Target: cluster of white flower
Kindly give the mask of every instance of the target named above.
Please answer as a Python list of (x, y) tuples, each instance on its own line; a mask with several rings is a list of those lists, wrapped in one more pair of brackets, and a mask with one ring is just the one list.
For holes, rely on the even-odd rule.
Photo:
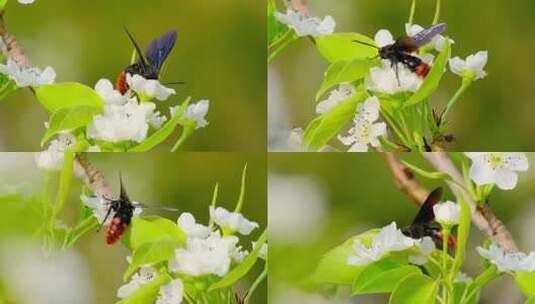
[(402, 231), (398, 229), (396, 223), (392, 222), (390, 225), (383, 227), (379, 233), (374, 236), (369, 247), (366, 247), (360, 240), (356, 240), (353, 245), (353, 249), (355, 250), (355, 254), (348, 257), (347, 262), (349, 265), (362, 266), (378, 261), (390, 252), (403, 251), (413, 247), (419, 250), (419, 254), (414, 256), (410, 257), (410, 261), (416, 264), (423, 264), (427, 261), (427, 257), (432, 253), (435, 248), (433, 241), (429, 237), (418, 240), (408, 237), (402, 233)]
[(19, 3), (24, 4), (31, 4), (36, 0), (17, 0)]
[[(156, 111), (156, 104), (149, 102), (139, 102), (138, 97), (142, 100), (151, 100), (155, 99), (163, 101), (175, 94), (175, 91), (160, 84), (158, 80), (146, 79), (139, 75), (132, 76), (128, 73), (127, 78), (127, 82), (131, 90), (138, 94), (135, 96), (123, 95), (114, 89), (112, 83), (106, 79), (102, 79), (97, 82), (95, 89), (105, 102), (104, 113), (95, 116), (92, 123), (87, 127), (87, 134), (88, 138), (114, 143), (125, 141), (134, 141), (140, 143), (146, 139), (151, 126), (155, 129), (159, 128), (167, 121), (167, 117), (162, 116), (160, 112)], [(207, 125), (205, 118), (208, 111), (209, 102), (203, 100), (196, 104), (189, 105), (184, 115), (184, 120), (189, 119), (197, 121), (197, 127), (203, 127)], [(175, 108), (171, 108), (171, 116), (175, 112)], [(201, 106), (202, 111), (198, 110)]]
[(211, 227), (196, 223), (195, 218), (189, 213), (185, 213), (181, 214), (177, 222), (180, 228), (186, 233), (187, 239), (187, 243), (185, 248), (178, 248), (175, 253), (175, 257), (169, 261), (169, 269), (174, 272), (194, 276), (199, 276), (213, 274), (222, 277), (229, 271), (232, 261), (239, 264), (249, 252), (242, 249), (238, 244), (240, 239), (233, 234), (237, 232), (243, 235), (248, 235), (254, 229), (259, 227), (258, 223), (250, 221), (244, 217), (241, 213), (231, 212), (221, 207), (210, 207), (210, 216), (213, 222), (217, 224), (222, 231), (216, 230), (212, 230)]
[(379, 137), (386, 134), (386, 126), (385, 122), (373, 123), (379, 119), (379, 110), (380, 106), (379, 99), (374, 96), (368, 98), (366, 101), (358, 105), (356, 114), (354, 118), (354, 126), (348, 131), (349, 135), (347, 136), (338, 136), (338, 138), (343, 144), (351, 147), (347, 152), (368, 152), (368, 144), (376, 148), (380, 146)]
[(316, 107), (316, 113), (323, 114), (328, 112), (341, 103), (348, 100), (353, 97), (356, 93), (356, 89), (353, 85), (349, 84), (340, 84), (337, 89), (331, 91), (328, 98), (318, 103)]
[(535, 272), (535, 252), (532, 252), (528, 255), (524, 253), (520, 252), (508, 252), (504, 250), (494, 243), (487, 249), (480, 247), (476, 248), (479, 254), (483, 257), (489, 260), (492, 264), (496, 265), (499, 271), (504, 272), (508, 271), (521, 272)]
[(52, 67), (48, 67), (43, 71), (37, 68), (33, 67), (25, 67), (19, 64), (13, 59), (9, 58), (6, 64), (0, 64), (0, 73), (6, 75), (16, 83), (17, 87), (36, 87), (40, 86), (54, 83), (56, 77), (56, 73)]
[(517, 152), (466, 152), (465, 155), (472, 160), (472, 164), (469, 173), (472, 180), (479, 186), (487, 184), (496, 184), (501, 190), (511, 190), (516, 186), (518, 178), (516, 171), (527, 171), (529, 167), (528, 160), (525, 153)]
[(70, 134), (66, 133), (65, 134), (61, 134), (55, 139), (51, 141), (49, 145), (47, 150), (40, 152), (34, 154), (36, 163), (39, 168), (48, 171), (54, 171), (61, 170), (63, 164), (64, 158), (64, 152), (70, 147), (76, 143), (76, 138)]
[[(257, 223), (248, 220), (242, 214), (228, 211), (221, 207), (216, 208), (210, 207), (211, 220), (219, 226), (222, 231), (197, 223), (192, 213), (182, 213), (177, 220), (177, 224), (186, 235), (187, 239), (185, 248), (177, 248), (174, 257), (169, 260), (168, 269), (177, 275), (185, 275), (191, 277), (196, 277), (208, 275), (214, 275), (222, 277), (229, 272), (232, 263), (240, 263), (250, 253), (238, 245), (240, 239), (233, 232), (248, 235), (254, 229), (258, 227)], [(128, 283), (120, 287), (117, 294), (121, 298), (128, 297), (142, 286), (157, 278), (160, 274), (156, 269), (150, 266), (144, 266), (134, 275)], [(183, 298), (184, 289), (182, 281), (177, 278), (160, 288), (156, 304), (181, 303)], [(103, 217), (103, 200), (99, 198), (83, 198), (84, 203), (95, 209), (95, 215), (99, 218)], [(265, 259), (268, 248), (264, 243), (259, 252), (259, 257)], [(132, 258), (127, 258), (130, 263)], [(251, 246), (255, 248), (255, 242)]]
[(323, 19), (316, 17), (309, 17), (305, 16), (299, 12), (289, 8), (284, 15), (279, 12), (275, 12), (275, 16), (279, 22), (285, 24), (289, 27), (295, 31), (296, 35), (300, 37), (309, 36), (315, 37), (332, 34), (334, 32), (336, 25), (335, 20), (331, 16), (327, 16)]

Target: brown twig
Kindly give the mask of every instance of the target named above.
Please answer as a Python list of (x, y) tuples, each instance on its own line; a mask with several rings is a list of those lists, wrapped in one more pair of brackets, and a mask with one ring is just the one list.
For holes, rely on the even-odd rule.
[(8, 31), (4, 19), (4, 14), (3, 10), (0, 14), (0, 34), (6, 46), (9, 53), (10, 57), (20, 65), (27, 68), (32, 67), (32, 64), (21, 45), (19, 43), (15, 36)]
[(114, 194), (106, 183), (103, 175), (90, 161), (88, 157), (88, 153), (79, 153), (75, 158), (77, 162), (84, 171), (85, 173), (87, 186), (95, 193), (105, 197), (110, 198), (114, 197)]
[[(517, 251), (517, 247), (511, 235), (505, 226), (493, 213), (489, 206), (481, 207), (477, 208), (475, 203), (468, 195), (463, 196), (473, 210), (472, 215), (472, 221), (476, 227), (497, 243), (501, 247), (509, 251)], [(427, 196), (429, 191), (416, 180), (411, 170), (400, 162), (395, 154), (388, 152), (381, 153), (387, 164), (394, 178), (396, 184), (399, 190), (405, 193), (415, 202), (421, 205)], [(441, 152), (428, 152), (423, 155), (437, 171), (448, 173), (455, 182), (464, 183), (463, 177), (455, 166), (451, 161), (447, 153)], [(448, 181), (448, 186), (457, 197), (462, 194), (457, 186)]]
[(301, 14), (306, 17), (310, 17), (312, 15), (310, 10), (307, 5), (305, 0), (286, 0), (286, 5), (292, 8)]

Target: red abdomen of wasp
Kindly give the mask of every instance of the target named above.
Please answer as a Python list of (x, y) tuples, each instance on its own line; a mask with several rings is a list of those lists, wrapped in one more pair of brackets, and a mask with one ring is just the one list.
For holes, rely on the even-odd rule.
[(121, 221), (121, 219), (117, 217), (114, 217), (111, 222), (108, 228), (106, 238), (106, 243), (110, 245), (115, 243), (116, 242), (123, 236), (127, 229), (127, 224)]
[(116, 90), (120, 92), (123, 96), (128, 90), (128, 86), (127, 81), (126, 72), (123, 71), (119, 76), (116, 83)]
[[(450, 234), (448, 240), (448, 248), (453, 249), (455, 249), (457, 246), (456, 240), (454, 236)], [(437, 235), (441, 238), (443, 238), (443, 232), (441, 231), (439, 231)]]
[(424, 63), (421, 63), (420, 65), (416, 67), (415, 73), (421, 78), (425, 78), (428, 74), (431, 68), (428, 64)]

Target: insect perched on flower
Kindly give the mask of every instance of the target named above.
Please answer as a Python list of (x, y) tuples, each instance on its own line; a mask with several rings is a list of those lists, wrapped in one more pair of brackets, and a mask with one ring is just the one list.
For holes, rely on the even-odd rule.
[[(430, 193), (422, 205), (418, 213), (410, 225), (402, 229), (402, 233), (409, 237), (416, 239), (420, 239), (426, 236), (428, 236), (432, 238), (437, 248), (442, 249), (443, 245), (443, 234), (440, 228), (433, 226), (435, 219), (433, 208), (440, 200), (442, 196), (442, 188), (437, 188)], [(447, 244), (449, 248), (456, 248), (456, 240), (451, 234)]]
[(120, 195), (119, 199), (115, 200), (110, 200), (108, 205), (110, 205), (102, 224), (104, 224), (113, 211), (113, 216), (111, 222), (108, 227), (106, 234), (106, 243), (110, 245), (118, 241), (125, 233), (129, 225), (134, 214), (134, 211), (136, 207), (130, 200), (127, 194), (121, 178), (120, 179)]
[(433, 38), (442, 33), (446, 30), (447, 26), (445, 23), (440, 23), (419, 32), (413, 36), (401, 36), (393, 43), (382, 47), (378, 47), (374, 45), (354, 39), (354, 42), (377, 48), (379, 51), (378, 57), (391, 61), (391, 67), (395, 70), (398, 83), (400, 84), (398, 69), (398, 63), (404, 64), (408, 69), (417, 74), (420, 78), (425, 78), (431, 69), (429, 65), (420, 58), (413, 55), (419, 48), (431, 42)]
[[(151, 79), (158, 80), (162, 66), (175, 45), (177, 37), (176, 31), (170, 31), (166, 33), (159, 38), (152, 41), (147, 49), (146, 54), (144, 54), (140, 46), (131, 34), (125, 29), (128, 36), (135, 48), (137, 54), (138, 60), (124, 69), (121, 73), (116, 83), (116, 88), (121, 94), (125, 94), (128, 90), (127, 75), (130, 74), (130, 76), (139, 75), (146, 79)], [(183, 84), (183, 82), (174, 82), (169, 84)]]

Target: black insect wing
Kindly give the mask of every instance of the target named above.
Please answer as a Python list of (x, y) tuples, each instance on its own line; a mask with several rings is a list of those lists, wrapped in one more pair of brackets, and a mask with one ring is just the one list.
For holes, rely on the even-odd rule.
[(420, 239), (426, 236), (428, 236), (432, 238), (437, 248), (441, 249), (443, 244), (442, 240), (439, 234), (440, 229), (436, 227), (433, 227), (434, 221), (434, 213), (433, 208), (440, 200), (442, 196), (442, 188), (437, 188), (430, 193), (422, 205), (418, 213), (410, 225), (401, 229), (402, 233), (407, 236), (416, 239)]

